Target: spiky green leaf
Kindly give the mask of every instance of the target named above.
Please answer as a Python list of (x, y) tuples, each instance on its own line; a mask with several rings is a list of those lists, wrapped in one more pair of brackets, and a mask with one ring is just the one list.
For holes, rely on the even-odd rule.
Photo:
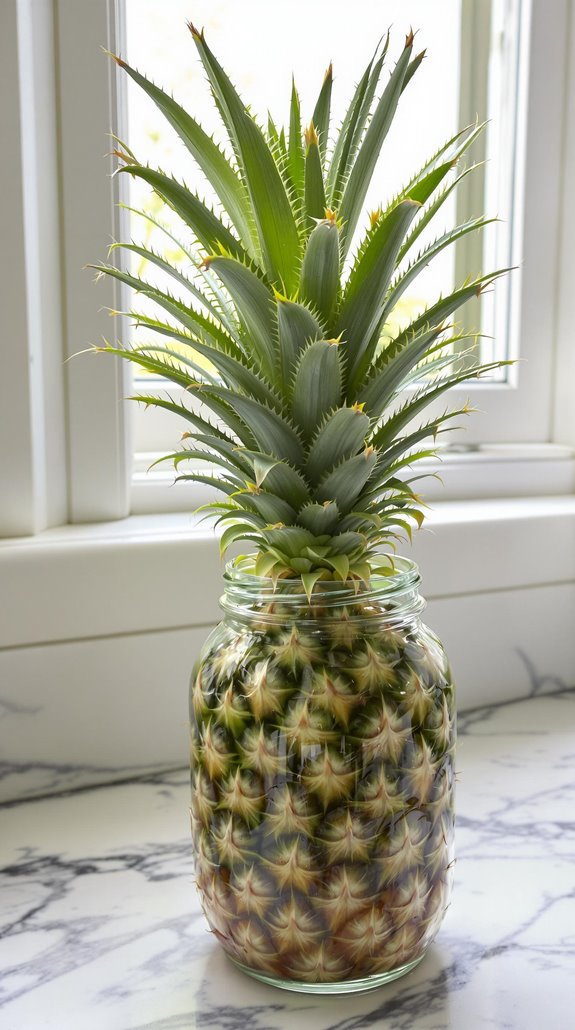
[(377, 461), (377, 451), (371, 447), (343, 461), (321, 478), (316, 493), (317, 501), (333, 500), (342, 514), (349, 512), (371, 475)]
[(410, 35), (373, 114), (365, 136), (360, 146), (344, 189), (341, 203), (339, 207), (339, 214), (343, 222), (342, 237), (343, 254), (347, 253), (359, 216), (382, 146), (392, 122), (402, 90), (403, 83), (412, 51), (413, 37)]
[(322, 164), (325, 160), (326, 151), (328, 140), (330, 119), (331, 97), (333, 78), (333, 72), (331, 62), (325, 74), (321, 89), (312, 116), (312, 121), (316, 129), (319, 139), (319, 146), (322, 159)]
[(321, 317), (327, 326), (331, 326), (333, 316), (338, 299), (340, 268), (339, 231), (336, 218), (332, 217), (319, 222), (311, 232), (307, 241), (301, 272), (301, 296)]
[(214, 93), (227, 116), (227, 122), (242, 162), (247, 188), (250, 196), (266, 271), (275, 284), (289, 291), (296, 290), (301, 255), (299, 236), (293, 212), (283, 181), (261, 131), (246, 109), (230, 80), (206, 43), (204, 37), (192, 28), (193, 37)]
[(246, 250), (253, 257), (257, 257), (257, 239), (254, 238), (249, 199), (245, 187), (219, 147), (194, 119), (171, 97), (123, 60), (116, 57), (117, 62), (154, 102), (170, 124), (178, 134), (214, 189), (233, 223)]
[(297, 197), (301, 198), (304, 182), (304, 155), (302, 137), (302, 129), (299, 94), (296, 88), (294, 79), (292, 77), (292, 89), (290, 107), (289, 134), (287, 156), (287, 169), (291, 182), (295, 189)]
[(262, 371), (272, 383), (277, 376), (277, 357), (274, 345), (275, 332), (273, 298), (269, 289), (250, 268), (230, 257), (218, 256), (209, 259), (209, 267), (219, 277), (231, 296), (239, 319), (247, 335), (255, 357)]
[(378, 222), (350, 275), (338, 317), (337, 334), (341, 333), (345, 342), (345, 351), (348, 363), (347, 374), (349, 386), (354, 390), (365, 368), (369, 364), (377, 341), (374, 337), (378, 332), (385, 306), (385, 294), (393, 273), (398, 252), (408, 227), (420, 206), (417, 202), (406, 200), (401, 202)]
[[(360, 407), (342, 407), (327, 416), (317, 433), (311, 445), (306, 466), (307, 476), (316, 484), (328, 468), (357, 453), (363, 445), (370, 428), (370, 420)], [(329, 500), (335, 500), (332, 496)]]
[(290, 394), (293, 372), (300, 353), (308, 343), (322, 337), (324, 333), (324, 327), (319, 320), (306, 305), (278, 297), (277, 306), (279, 353), (283, 394)]
[(338, 341), (317, 341), (309, 344), (302, 353), (298, 363), (294, 380), (292, 410), (293, 419), (300, 428), (305, 440), (310, 440), (323, 416), (323, 413), (339, 406), (342, 398), (342, 373)]
[(228, 252), (243, 260), (248, 260), (248, 254), (243, 246), (223, 223), (197, 196), (176, 180), (155, 169), (138, 165), (126, 165), (119, 171), (127, 173), (148, 183), (157, 195), (168, 204), (193, 232), (200, 244), (209, 252), (223, 248)]
[(323, 174), (318, 135), (312, 122), (305, 135), (306, 144), (305, 157), (304, 192), (304, 203), (307, 227), (310, 232), (317, 220), (323, 219), (326, 208), (326, 201), (323, 178)]

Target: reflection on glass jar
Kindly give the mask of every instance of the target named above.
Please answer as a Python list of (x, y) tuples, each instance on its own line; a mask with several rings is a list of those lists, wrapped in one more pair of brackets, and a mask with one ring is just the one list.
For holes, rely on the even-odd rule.
[(308, 600), (299, 581), (270, 581), (246, 574), (240, 565), (227, 567), (223, 620), (207, 641), (191, 682), (192, 828), (197, 883), (207, 920), (227, 954), (246, 971), (277, 986), (326, 993), (366, 989), (408, 972), (421, 958), (437, 932), (448, 904), (453, 860), (454, 690), (448, 663), (440, 642), (419, 620), (424, 603), (418, 592), (418, 567), (405, 559), (395, 559), (395, 575), (372, 578), (370, 588), (323, 581)]

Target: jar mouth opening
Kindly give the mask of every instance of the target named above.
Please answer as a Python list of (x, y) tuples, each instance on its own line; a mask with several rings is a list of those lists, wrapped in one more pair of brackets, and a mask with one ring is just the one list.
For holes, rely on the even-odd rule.
[[(255, 588), (276, 594), (287, 594), (293, 596), (299, 593), (307, 600), (301, 579), (283, 577), (274, 582), (270, 577), (260, 577), (247, 570), (254, 564), (250, 555), (227, 562), (225, 566), (224, 581), (248, 589)], [(371, 587), (379, 593), (383, 589), (390, 593), (402, 592), (419, 585), (421, 579), (418, 566), (415, 562), (402, 556), (393, 556), (392, 560), (395, 571), (389, 575), (375, 574), (371, 576)], [(312, 594), (313, 598), (325, 592), (337, 592), (355, 594), (354, 588), (339, 580), (321, 580), (316, 583)], [(361, 595), (366, 596), (363, 589)]]
[[(419, 614), (426, 604), (418, 593), (420, 574), (416, 563), (404, 557), (393, 557), (394, 571), (391, 575), (373, 574), (369, 586), (358, 580), (355, 585), (338, 580), (321, 580), (316, 583), (308, 599), (300, 578), (281, 578), (275, 582), (269, 577), (261, 577), (253, 574), (253, 559), (247, 556), (227, 563), (224, 574), (225, 592), (220, 601), (221, 608), (230, 614), (263, 615), (265, 621), (281, 620), (289, 612), (301, 619), (313, 618), (320, 609), (324, 619), (331, 610), (335, 618), (343, 609), (352, 609), (360, 605), (366, 614), (373, 604), (382, 616), (387, 609), (389, 615)], [(282, 612), (274, 612), (275, 605), (279, 605)]]

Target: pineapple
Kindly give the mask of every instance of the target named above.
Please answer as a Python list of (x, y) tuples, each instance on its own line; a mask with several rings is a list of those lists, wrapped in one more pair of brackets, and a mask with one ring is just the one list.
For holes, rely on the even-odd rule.
[(254, 552), (228, 565), (224, 622), (207, 641), (195, 672), (191, 694), (192, 824), (197, 883), (210, 927), (234, 962), (258, 977), (304, 990), (378, 983), (411, 969), (435, 935), (448, 901), (453, 852), (454, 694), (451, 673), (440, 643), (418, 620), (421, 607), (413, 565), (394, 556), (395, 540), (422, 524), (423, 503), (413, 488), (410, 467), (434, 452), (434, 442), (468, 407), (425, 417), (426, 408), (452, 387), (493, 370), (498, 363), (480, 365), (451, 318), (466, 301), (483, 293), (503, 272), (471, 278), (395, 332), (399, 299), (420, 271), (445, 248), (488, 223), (478, 217), (443, 233), (418, 251), (420, 235), (470, 168), (458, 167), (482, 127), (465, 128), (436, 151), (399, 194), (359, 224), (366, 192), (401, 95), (422, 62), (410, 32), (384, 87), (379, 90), (390, 36), (377, 49), (355, 90), (339, 131), (330, 127), (331, 65), (325, 75), (310, 122), (303, 130), (298, 93), (293, 86), (288, 133), (270, 118), (263, 128), (241, 99), (199, 30), (189, 27), (230, 143), (225, 152), (177, 102), (119, 57), (117, 63), (157, 104), (217, 193), (217, 211), (165, 172), (142, 165), (123, 143), (117, 151), (121, 172), (142, 179), (182, 222), (181, 263), (130, 242), (113, 245), (146, 260), (177, 284), (177, 293), (108, 263), (96, 267), (157, 304), (157, 314), (131, 312), (150, 341), (133, 347), (107, 344), (95, 349), (120, 356), (184, 389), (180, 400), (139, 393), (135, 400), (173, 412), (186, 426), (179, 449), (167, 456), (183, 479), (208, 484), (223, 497), (204, 506), (222, 527), (221, 550), (245, 540)]

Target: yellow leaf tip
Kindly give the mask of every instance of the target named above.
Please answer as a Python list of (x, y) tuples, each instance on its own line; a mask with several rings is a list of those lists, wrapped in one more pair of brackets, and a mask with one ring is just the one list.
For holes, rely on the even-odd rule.
[(204, 29), (199, 30), (190, 20), (187, 24), (187, 26), (193, 37), (196, 40), (203, 42), (205, 38)]
[(304, 129), (304, 136), (305, 144), (308, 148), (313, 145), (318, 146), (319, 144), (319, 138), (316, 131), (313, 121), (311, 121), (308, 128)]

